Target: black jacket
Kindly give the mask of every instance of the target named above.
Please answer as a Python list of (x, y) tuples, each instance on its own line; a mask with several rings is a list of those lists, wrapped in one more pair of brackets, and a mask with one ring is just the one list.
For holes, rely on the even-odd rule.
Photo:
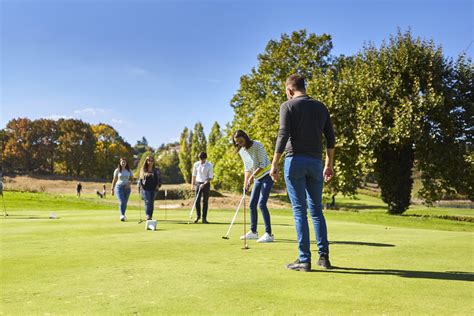
[(154, 168), (153, 172), (145, 176), (139, 180), (140, 185), (141, 189), (149, 191), (151, 191), (155, 190), (161, 186), (161, 176), (159, 168)]

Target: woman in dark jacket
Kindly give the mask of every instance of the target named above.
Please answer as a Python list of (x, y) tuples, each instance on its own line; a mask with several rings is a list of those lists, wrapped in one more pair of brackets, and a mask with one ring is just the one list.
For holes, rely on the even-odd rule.
[(154, 201), (156, 196), (157, 190), (161, 185), (161, 181), (160, 172), (159, 168), (154, 164), (154, 158), (151, 156), (147, 156), (143, 166), (140, 171), (139, 186), (144, 201), (145, 207), (146, 219), (151, 220), (153, 215), (154, 205)]

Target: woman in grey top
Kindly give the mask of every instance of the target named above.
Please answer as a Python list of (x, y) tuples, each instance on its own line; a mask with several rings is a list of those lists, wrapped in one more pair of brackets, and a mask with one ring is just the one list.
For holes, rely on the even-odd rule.
[(126, 220), (125, 214), (128, 201), (131, 191), (131, 184), (133, 180), (133, 175), (127, 162), (125, 158), (121, 158), (117, 167), (114, 172), (112, 184), (111, 194), (116, 196), (119, 201), (120, 217), (121, 222)]

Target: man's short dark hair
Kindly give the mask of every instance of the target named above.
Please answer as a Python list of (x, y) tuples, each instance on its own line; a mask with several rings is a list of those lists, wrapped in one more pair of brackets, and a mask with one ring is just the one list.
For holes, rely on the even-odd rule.
[(203, 159), (207, 159), (207, 153), (205, 152), (200, 152), (198, 156), (198, 157), (201, 161)]
[(290, 87), (295, 90), (300, 91), (305, 91), (305, 78), (302, 76), (297, 74), (293, 74), (289, 76), (286, 81), (286, 85)]

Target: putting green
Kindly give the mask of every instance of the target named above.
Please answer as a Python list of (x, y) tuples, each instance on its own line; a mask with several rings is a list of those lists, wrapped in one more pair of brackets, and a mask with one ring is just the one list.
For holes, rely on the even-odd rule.
[[(55, 211), (59, 219), (48, 219), (49, 211), (30, 211), (22, 210), (0, 219), (1, 253), (1, 314), (268, 314), (474, 314), (474, 252), (473, 233), (468, 231), (447, 231), (369, 224), (346, 221), (330, 216), (328, 220), (329, 237), (331, 241), (331, 260), (336, 269), (325, 271), (313, 264), (313, 273), (288, 271), (283, 266), (297, 257), (294, 229), (290, 211), (276, 211), (272, 218), (276, 242), (265, 244), (249, 241), (250, 250), (242, 250), (243, 243), (238, 238), (243, 231), (242, 212), (227, 241), (221, 238), (226, 232), (234, 210), (211, 211), (209, 217), (212, 225), (186, 224), (188, 210), (168, 210), (168, 218), (165, 222), (163, 210), (158, 212), (158, 231), (146, 231), (143, 224), (137, 224), (138, 211), (130, 209), (127, 223), (119, 222), (116, 210)], [(261, 233), (263, 227), (259, 216)]]

